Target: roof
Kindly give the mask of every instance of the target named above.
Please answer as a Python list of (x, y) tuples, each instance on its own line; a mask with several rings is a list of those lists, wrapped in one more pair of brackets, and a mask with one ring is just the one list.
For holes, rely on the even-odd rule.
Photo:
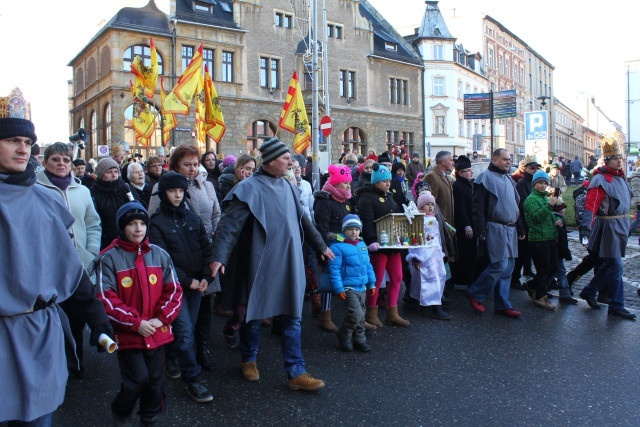
[(435, 38), (452, 40), (456, 40), (451, 34), (447, 26), (443, 16), (438, 6), (438, 1), (426, 1), (426, 9), (420, 26), (417, 35), (416, 33), (416, 38)]
[[(374, 34), (374, 55), (393, 60), (422, 66), (423, 62), (418, 54), (410, 44), (380, 15), (378, 11), (365, 0), (361, 0), (359, 7), (360, 14), (372, 23)], [(385, 43), (394, 43), (398, 49), (394, 50), (386, 49)]]

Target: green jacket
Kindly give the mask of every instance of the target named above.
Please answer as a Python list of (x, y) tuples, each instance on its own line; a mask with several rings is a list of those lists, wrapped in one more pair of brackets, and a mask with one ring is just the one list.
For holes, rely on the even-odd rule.
[(544, 241), (557, 240), (558, 234), (557, 227), (554, 225), (555, 219), (552, 207), (548, 204), (547, 193), (538, 191), (534, 188), (531, 193), (526, 199), (524, 203), (524, 208), (525, 220), (529, 228), (528, 241), (535, 242)]

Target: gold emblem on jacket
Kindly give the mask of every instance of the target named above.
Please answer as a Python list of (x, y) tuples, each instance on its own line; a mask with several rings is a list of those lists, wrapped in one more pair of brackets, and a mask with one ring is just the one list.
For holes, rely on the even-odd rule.
[(151, 274), (149, 277), (149, 282), (151, 285), (155, 285), (156, 284), (158, 280), (156, 275), (155, 274)]
[(125, 288), (128, 288), (132, 286), (133, 282), (132, 278), (127, 276), (128, 277), (123, 277), (121, 280), (121, 286)]
[(379, 200), (382, 204), (383, 203), (385, 202), (385, 198), (381, 197), (380, 196)]

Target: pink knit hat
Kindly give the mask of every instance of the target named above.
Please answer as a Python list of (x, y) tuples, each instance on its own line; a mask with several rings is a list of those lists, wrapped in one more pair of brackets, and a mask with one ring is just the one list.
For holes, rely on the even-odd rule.
[(330, 176), (328, 181), (331, 185), (335, 186), (343, 182), (350, 183), (352, 180), (351, 172), (349, 167), (345, 165), (337, 166), (339, 165), (329, 165), (328, 170)]
[(426, 191), (419, 196), (416, 204), (419, 210), (425, 205), (428, 203), (433, 203), (435, 206), (435, 199), (431, 192), (427, 191)]
[(229, 165), (233, 165), (236, 161), (236, 157), (232, 155), (227, 155), (223, 160), (223, 167), (225, 168), (229, 166)]

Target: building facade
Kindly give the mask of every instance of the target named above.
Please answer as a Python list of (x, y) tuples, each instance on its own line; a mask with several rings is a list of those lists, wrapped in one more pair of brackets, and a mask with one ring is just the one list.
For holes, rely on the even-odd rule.
[[(123, 140), (146, 156), (154, 154), (154, 148), (162, 144), (159, 118), (149, 147), (137, 147), (131, 126), (132, 100), (129, 87), (131, 61), (139, 54), (148, 65), (150, 58), (150, 40), (152, 36), (159, 58), (159, 73), (164, 82), (164, 89), (169, 92), (201, 43), (204, 60), (218, 94), (227, 129), (219, 145), (209, 139), (201, 150), (211, 149), (220, 155), (226, 154), (253, 153), (263, 139), (276, 134), (292, 147), (293, 135), (277, 127), (293, 71), (297, 72), (303, 92), (308, 116), (312, 119), (310, 57), (308, 1), (264, 0), (171, 0), (169, 14), (160, 11), (152, 0), (143, 8), (122, 8), (71, 61), (74, 79), (70, 84), (70, 109), (72, 128), (85, 127), (91, 136), (84, 157), (98, 157), (98, 146), (109, 147)], [(366, 155), (368, 147), (381, 151), (403, 139), (412, 151), (423, 152), (423, 139), (421, 89), (422, 63), (413, 49), (366, 0), (340, 0), (327, 3), (327, 26), (319, 24), (318, 39), (321, 61), (327, 61), (327, 75), (318, 75), (320, 90), (327, 81), (328, 94), (321, 91), (320, 98), (331, 100), (331, 117), (333, 122), (331, 159), (336, 160), (344, 146)], [(170, 146), (195, 143), (195, 107), (188, 116), (177, 115), (178, 127), (172, 131)], [(151, 102), (156, 111), (160, 110), (160, 85)], [(324, 115), (325, 105), (320, 106), (319, 116)], [(327, 44), (322, 43), (326, 32)]]

